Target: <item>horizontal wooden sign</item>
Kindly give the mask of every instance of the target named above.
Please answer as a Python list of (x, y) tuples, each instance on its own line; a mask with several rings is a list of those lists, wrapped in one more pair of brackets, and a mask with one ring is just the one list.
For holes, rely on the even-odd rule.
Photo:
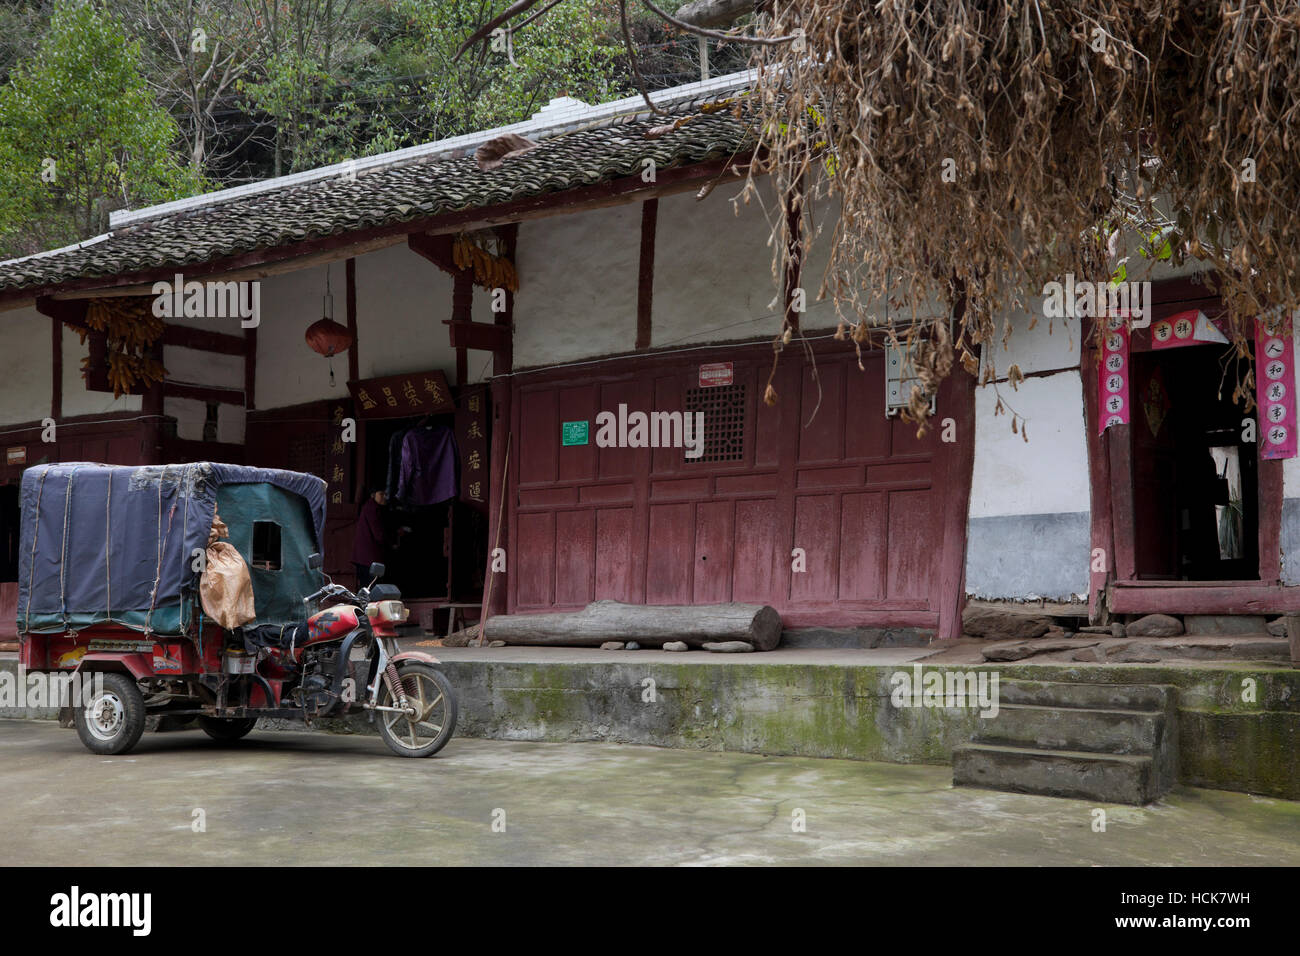
[(444, 372), (437, 370), (424, 372), (394, 375), (347, 383), (357, 406), (358, 415), (365, 418), (408, 417), (416, 415), (449, 413), (456, 409)]

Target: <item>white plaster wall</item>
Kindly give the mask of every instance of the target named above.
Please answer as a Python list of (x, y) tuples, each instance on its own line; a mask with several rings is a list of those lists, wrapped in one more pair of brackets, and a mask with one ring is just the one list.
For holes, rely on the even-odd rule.
[[(450, 318), (452, 303), (452, 278), (401, 243), (356, 258), (358, 372), (362, 379), (438, 368), (454, 381), (455, 357), (443, 320)], [(324, 316), (326, 266), (316, 266), (264, 279), (261, 292), (262, 320), (258, 330), (257, 386), (256, 405), (262, 410), (346, 395), (348, 360), (346, 353), (333, 357), (336, 386), (329, 385), (329, 361), (310, 349), (305, 340), (306, 328)], [(343, 260), (330, 264), (334, 320), (346, 325), (346, 266)], [(481, 366), (470, 353), (471, 379)], [(481, 289), (476, 291), (475, 301), (486, 299)]]
[(1091, 510), (1082, 385), (1078, 371), (1064, 371), (1057, 374), (1028, 379), (1015, 391), (1005, 384), (998, 386), (1005, 403), (1028, 417), (1029, 441), (1011, 432), (1010, 414), (994, 416), (996, 396), (991, 385), (976, 389), (975, 449), (970, 510), (971, 519), (994, 516), (1085, 512)]
[(997, 324), (997, 335), (992, 343), (986, 345), (982, 353), (982, 366), (986, 368), (991, 361), (999, 380), (1004, 380), (1011, 365), (1016, 363), (1022, 373), (1026, 374), (1079, 367), (1081, 350), (1080, 333), (1080, 320), (1076, 318), (1047, 318), (1042, 315), (1042, 302), (1031, 303), (1031, 310), (1023, 310), (1013, 315), (1010, 321), (1011, 333), (1004, 345), (1003, 338), (1003, 323), (1000, 319)]
[[(413, 252), (403, 243), (359, 257), (356, 266), (359, 374), (362, 379), (393, 374), (440, 369), (454, 382), (455, 352), (450, 346), (448, 328), (443, 321), (451, 318), (453, 285), (451, 277), (432, 263)], [(343, 315), (341, 294), (342, 284), (336, 284), (336, 315)], [(336, 279), (342, 282), (343, 272), (341, 265), (336, 269)], [(484, 296), (483, 290), (475, 289), (475, 300)], [(346, 361), (344, 357), (342, 378), (346, 378)], [(470, 353), (470, 367), (474, 366), (474, 353)]]
[(3, 337), (4, 347), (0, 349), (0, 424), (15, 424), (40, 420), (49, 415), (53, 390), (53, 372), (51, 358), (51, 319), (37, 312), (34, 307), (0, 313), (0, 333)]
[[(81, 359), (89, 355), (89, 344), (81, 344), (77, 332), (65, 326), (62, 332), (63, 370), (63, 397), (62, 405), (64, 417), (126, 411), (140, 411), (142, 399), (140, 395), (125, 395), (116, 399), (111, 392), (93, 392), (87, 390), (81, 372)], [(43, 360), (48, 366), (49, 360), (48, 353)]]
[(203, 427), (206, 420), (206, 403), (198, 400), (168, 396), (164, 398), (163, 409), (164, 414), (175, 418), (177, 422), (177, 438), (198, 441), (203, 439)]
[[(337, 383), (335, 390), (329, 388), (327, 361), (307, 346), (304, 336), (307, 327), (322, 317), (322, 299), (325, 292), (326, 270), (323, 265), (269, 277), (261, 282), (261, 321), (257, 329), (256, 402), (258, 408), (272, 408), (328, 398), (346, 389), (347, 361), (345, 356), (335, 357), (334, 364)], [(339, 264), (332, 269), (335, 320), (346, 323), (344, 268)]]
[(244, 360), (243, 356), (229, 355), (184, 347), (166, 345), (163, 349), (163, 363), (167, 370), (169, 381), (213, 387), (244, 388)]
[(217, 441), (226, 443), (243, 444), (245, 435), (246, 411), (243, 407), (223, 403), (218, 409), (218, 430)]
[(520, 368), (543, 366), (633, 350), (635, 346), (639, 263), (641, 204), (630, 204), (570, 215), (558, 215), (520, 224), (516, 262), (521, 286), (515, 298), (514, 366)]
[[(747, 204), (736, 199), (740, 186), (723, 184), (701, 201), (691, 192), (661, 198), (657, 218), (651, 344), (656, 347), (742, 339), (775, 334), (781, 326), (784, 307), (773, 272), (770, 217), (781, 214), (770, 190), (764, 189)], [(833, 220), (832, 206), (824, 201), (811, 210), (814, 222), (825, 224), (803, 265), (801, 284), (806, 294), (806, 310), (801, 316), (801, 327), (809, 331), (833, 328), (838, 322), (830, 302), (815, 300), (825, 269)]]

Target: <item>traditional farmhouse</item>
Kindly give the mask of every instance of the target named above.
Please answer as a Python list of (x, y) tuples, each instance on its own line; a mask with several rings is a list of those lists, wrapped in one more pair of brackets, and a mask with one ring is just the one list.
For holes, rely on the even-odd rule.
[[(1219, 301), (1192, 269), (1152, 274), (1153, 324), (1101, 355), (1072, 318), (1015, 315), (1009, 346), (993, 345), (999, 376), (1015, 363), (1025, 380), (982, 385), (958, 368), (935, 397), (934, 426), (922, 437), (896, 413), (910, 392), (905, 355), (835, 339), (835, 308), (815, 298), (824, 265), (816, 246), (801, 264), (808, 305), (770, 380), (778, 401), (763, 402), (785, 308), (772, 277), (769, 218), (784, 213), (775, 202), (734, 203), (754, 145), (751, 131), (728, 111), (702, 109), (744, 88), (750, 77), (737, 74), (654, 94), (671, 118), (651, 115), (640, 97), (592, 106), (562, 98), (523, 123), (113, 216), (109, 233), (74, 246), (0, 264), (0, 430), (7, 455), (0, 465), (0, 594), (10, 630), (16, 598), (18, 482), (24, 467), (47, 460), (137, 464), (216, 460), (310, 471), (329, 482), (327, 571), (349, 576), (360, 505), (373, 490), (390, 490), (390, 577), (423, 613), (516, 613), (577, 609), (600, 597), (645, 604), (767, 603), (790, 629), (827, 625), (957, 635), (966, 597), (1086, 602), (1092, 613), (1299, 611), (1300, 483), (1295, 458), (1276, 458), (1217, 382), (1221, 349), (1212, 344)], [(1293, 343), (1286, 339), (1276, 381), (1294, 393)], [(993, 409), (1000, 398), (1028, 421), (1027, 440)], [(118, 347), (131, 334), (146, 342), (138, 362)], [(646, 132), (686, 118), (666, 135)]]

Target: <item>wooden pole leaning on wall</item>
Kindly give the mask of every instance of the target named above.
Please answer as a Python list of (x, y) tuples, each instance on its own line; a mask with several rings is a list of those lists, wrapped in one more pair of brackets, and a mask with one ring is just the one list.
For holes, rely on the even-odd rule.
[(501, 493), (495, 539), (488, 555), (488, 564), (483, 598), (481, 603), (477, 646), (486, 646), (486, 638), (487, 618), (494, 576), (492, 568), (495, 552), (499, 549), (508, 483), (508, 466), (510, 451), (511, 436), (508, 432), (506, 439), (505, 452), (502, 465)]

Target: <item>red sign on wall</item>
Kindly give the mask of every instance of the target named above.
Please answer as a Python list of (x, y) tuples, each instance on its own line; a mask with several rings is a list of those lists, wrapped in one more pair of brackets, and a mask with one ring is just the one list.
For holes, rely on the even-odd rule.
[(1264, 459), (1282, 459), (1296, 457), (1298, 449), (1295, 388), (1296, 384), (1292, 317), (1274, 320), (1272, 326), (1263, 318), (1256, 320), (1256, 371), (1257, 393), (1261, 416), (1260, 457)]
[(731, 385), (734, 381), (734, 367), (732, 361), (719, 363), (703, 364), (699, 366), (699, 387), (715, 387)]
[(1211, 320), (1201, 311), (1192, 309), (1171, 316), (1153, 324), (1151, 328), (1151, 345), (1153, 349), (1162, 349), (1210, 343), (1227, 344), (1229, 340), (1223, 333), (1221, 325), (1222, 320)]
[(1130, 423), (1129, 331), (1124, 317), (1109, 318), (1107, 329), (1104, 334), (1101, 358), (1098, 364), (1099, 412), (1100, 434), (1113, 425)]

